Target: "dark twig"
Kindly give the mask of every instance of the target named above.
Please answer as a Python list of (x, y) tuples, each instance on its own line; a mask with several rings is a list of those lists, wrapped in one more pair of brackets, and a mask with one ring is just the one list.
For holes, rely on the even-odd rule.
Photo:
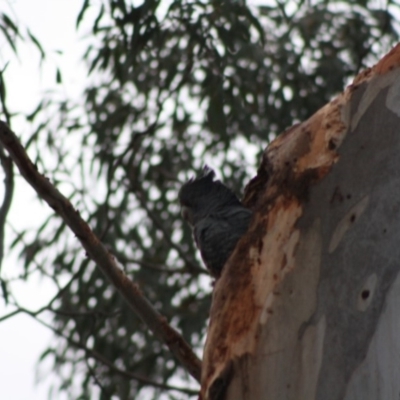
[[(11, 206), (14, 188), (14, 181), (13, 164), (11, 158), (6, 155), (2, 146), (0, 146), (0, 162), (3, 169), (5, 175), (4, 182), (5, 191), (4, 192), (4, 196), (2, 204), (0, 208), (0, 271), (4, 255), (5, 227), (7, 216)], [(2, 108), (2, 111), (6, 119), (8, 124), (10, 123), (11, 116), (7, 108), (5, 98), (5, 86), (3, 74), (5, 67), (0, 73), (0, 100)]]
[(80, 267), (71, 277), (67, 283), (61, 288), (59, 288), (58, 292), (55, 294), (48, 304), (48, 305), (43, 308), (43, 310), (46, 309), (53, 311), (52, 306), (56, 300), (62, 296), (76, 279), (81, 275), (83, 271), (86, 267), (88, 263), (84, 262)]
[(87, 367), (90, 374), (95, 382), (99, 387), (101, 390), (107, 397), (107, 398), (111, 398), (112, 397), (112, 393), (107, 389), (104, 386), (96, 375), (96, 371), (91, 367), (89, 363), (89, 359), (85, 359), (86, 367)]
[(5, 228), (6, 220), (11, 206), (14, 189), (14, 181), (13, 164), (11, 158), (6, 156), (2, 148), (0, 146), (0, 162), (2, 167), (5, 174), (4, 183), (5, 190), (4, 194), (3, 201), (0, 208), (0, 270), (4, 254)]
[(4, 73), (8, 65), (8, 62), (0, 72), (0, 100), (2, 108), (2, 113), (4, 114), (6, 121), (9, 126), (11, 125), (11, 115), (6, 105), (6, 90), (4, 77)]
[(36, 167), (29, 158), (16, 136), (5, 123), (0, 121), (0, 141), (9, 153), (24, 178), (49, 205), (64, 221), (74, 233), (79, 240), (89, 256), (123, 296), (131, 308), (142, 320), (159, 340), (166, 344), (172, 353), (196, 380), (200, 382), (201, 374), (201, 362), (187, 343), (178, 332), (169, 325), (166, 320), (150, 303), (143, 295), (138, 286), (131, 281), (121, 269), (113, 256), (94, 234), (88, 225), (80, 216), (79, 212), (75, 210), (69, 200), (62, 195), (49, 181), (49, 180), (38, 172)]
[(1, 322), (8, 319), (9, 318), (13, 317), (18, 314), (24, 311), (22, 310), (24, 309), (17, 308), (19, 309), (17, 309), (13, 311), (8, 314), (4, 315), (5, 316), (0, 317), (0, 322)]

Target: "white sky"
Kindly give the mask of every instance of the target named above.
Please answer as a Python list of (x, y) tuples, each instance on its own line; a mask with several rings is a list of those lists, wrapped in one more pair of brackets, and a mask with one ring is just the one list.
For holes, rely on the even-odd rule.
[[(22, 26), (27, 26), (42, 44), (48, 57), (44, 64), (45, 68), (40, 71), (38, 52), (28, 46), (19, 46), (19, 61), (8, 51), (8, 45), (0, 34), (0, 69), (10, 60), (5, 75), (7, 90), (7, 104), (11, 112), (31, 112), (40, 101), (45, 90), (55, 86), (56, 66), (62, 70), (63, 84), (57, 87), (70, 96), (77, 95), (85, 80), (85, 68), (78, 62), (83, 50), (83, 45), (77, 43), (79, 37), (75, 30), (75, 21), (83, 0), (0, 0), (0, 12), (4, 12)], [(26, 315), (20, 315), (0, 323), (0, 399), (5, 400), (40, 400), (47, 399), (52, 376), (47, 368), (41, 368), (39, 376), (46, 377), (43, 383), (37, 384), (36, 364), (40, 354), (47, 346), (53, 336), (51, 332)], [(42, 209), (37, 203), (34, 207), (36, 195), (29, 186), (19, 178), (10, 217), (11, 223), (15, 226), (33, 225), (36, 213)], [(52, 287), (39, 279), (30, 279), (28, 283), (16, 287), (19, 301), (31, 309), (35, 309), (52, 297)], [(3, 261), (2, 274), (6, 277), (15, 276), (21, 269), (13, 258), (8, 257)], [(29, 134), (28, 127), (16, 119), (12, 119), (13, 128), (18, 135)], [(13, 310), (6, 307), (0, 298), (0, 317)], [(0, 203), (3, 195), (2, 178), (0, 175)], [(64, 55), (57, 55), (56, 50), (62, 50)], [(83, 31), (78, 34), (82, 37)]]

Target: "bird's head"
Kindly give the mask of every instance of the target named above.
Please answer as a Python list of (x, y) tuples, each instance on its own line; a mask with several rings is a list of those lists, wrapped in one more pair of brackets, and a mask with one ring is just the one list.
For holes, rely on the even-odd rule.
[(179, 192), (178, 196), (182, 209), (182, 216), (192, 226), (212, 212), (223, 206), (240, 203), (235, 194), (220, 181), (215, 179), (215, 172), (207, 166), (205, 166), (201, 174), (197, 177), (191, 179), (183, 185)]

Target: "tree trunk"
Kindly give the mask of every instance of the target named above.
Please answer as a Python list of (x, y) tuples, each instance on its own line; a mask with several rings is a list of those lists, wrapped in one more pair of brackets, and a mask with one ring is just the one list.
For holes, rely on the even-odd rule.
[(248, 233), (241, 239), (215, 287), (203, 367), (201, 399), (214, 400), (270, 399), (275, 400), (356, 400), (399, 399), (400, 392), (400, 225), (400, 44), (372, 68), (360, 74), (344, 92), (307, 121), (293, 127), (276, 139), (266, 150), (257, 177), (248, 185), (245, 201), (256, 213)]

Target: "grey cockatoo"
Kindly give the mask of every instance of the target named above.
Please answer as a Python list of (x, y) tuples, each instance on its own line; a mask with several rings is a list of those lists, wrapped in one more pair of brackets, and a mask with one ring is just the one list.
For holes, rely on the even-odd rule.
[(195, 241), (201, 253), (202, 258), (206, 266), (214, 277), (218, 278), (224, 265), (234, 249), (238, 241), (247, 230), (253, 213), (243, 206), (235, 194), (219, 180), (214, 181), (215, 172), (206, 166), (200, 176), (185, 183), (179, 191), (179, 200), (182, 207), (182, 215), (192, 227)]

